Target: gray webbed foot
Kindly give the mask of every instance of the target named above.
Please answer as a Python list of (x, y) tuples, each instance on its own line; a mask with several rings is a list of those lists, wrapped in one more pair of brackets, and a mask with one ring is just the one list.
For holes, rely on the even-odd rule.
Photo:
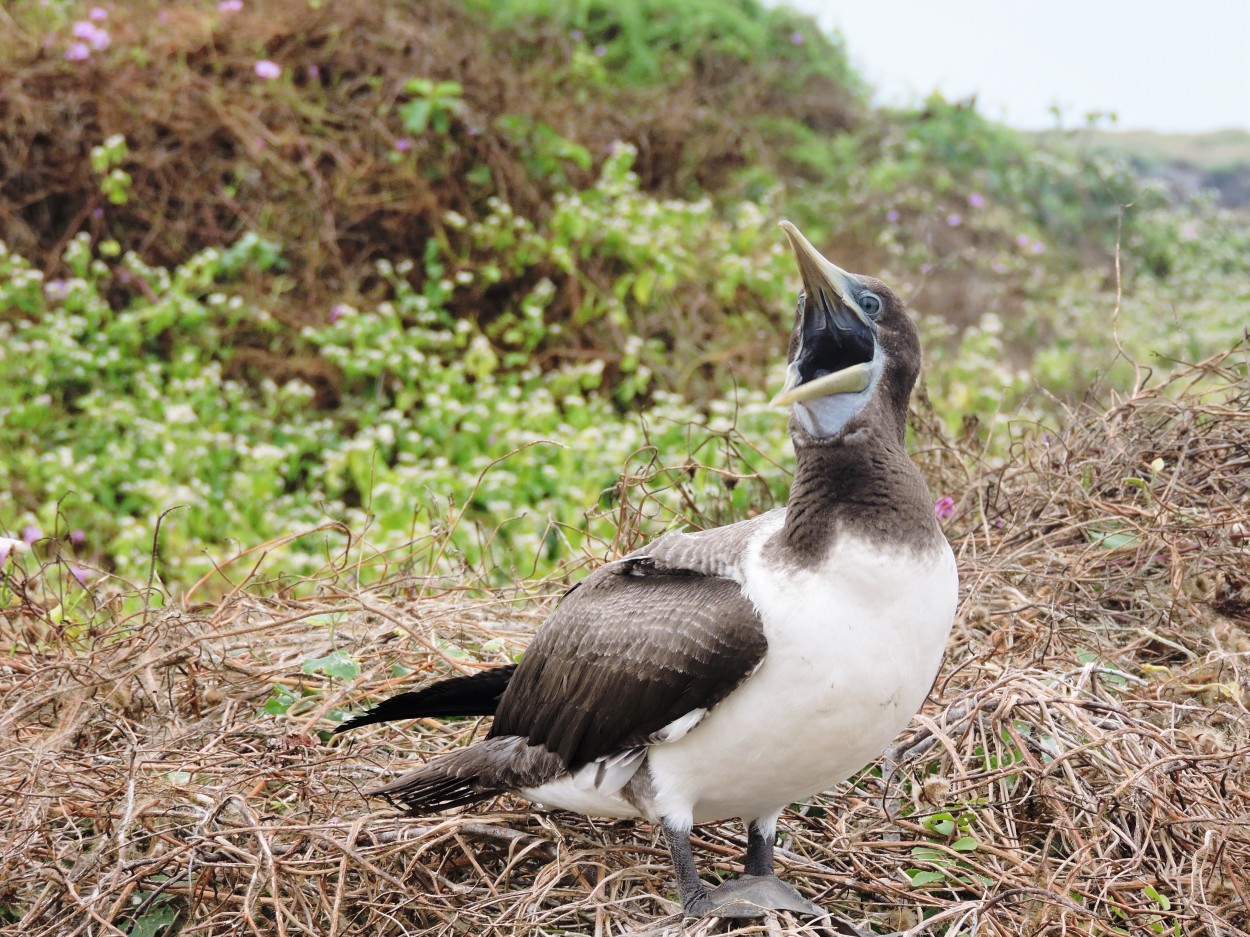
[(787, 911), (805, 917), (827, 917), (826, 911), (803, 897), (797, 890), (771, 875), (744, 875), (739, 878), (725, 883), (693, 901), (684, 909), (688, 917), (715, 917), (732, 919), (761, 918), (769, 911)]

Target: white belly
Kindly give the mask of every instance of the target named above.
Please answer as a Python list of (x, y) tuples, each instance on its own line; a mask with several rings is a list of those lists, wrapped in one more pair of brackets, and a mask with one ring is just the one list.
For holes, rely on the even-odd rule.
[(765, 814), (839, 783), (873, 759), (902, 731), (923, 702), (938, 671), (956, 607), (958, 574), (948, 545), (923, 557), (886, 556), (873, 546), (843, 540), (835, 554), (817, 569), (786, 574), (758, 563), (749, 564), (745, 587), (761, 615), (770, 647), (758, 671), (678, 742), (651, 747), (648, 760), (656, 791), (656, 809), (662, 816), (689, 816), (695, 822)]
[[(766, 815), (838, 783), (866, 765), (898, 736), (924, 701), (939, 668), (957, 604), (957, 573), (953, 554), (945, 541), (928, 554), (916, 556), (887, 555), (875, 546), (843, 539), (834, 553), (817, 569), (785, 572), (758, 559), (758, 545), (746, 564), (744, 588), (759, 612), (770, 647), (757, 671), (686, 733), (648, 748), (646, 764), (656, 792), (648, 813), (681, 824)], [(521, 794), (536, 802), (588, 814), (621, 817), (640, 813), (620, 792), (629, 775), (618, 773), (605, 784), (592, 784), (596, 768), (592, 765)]]

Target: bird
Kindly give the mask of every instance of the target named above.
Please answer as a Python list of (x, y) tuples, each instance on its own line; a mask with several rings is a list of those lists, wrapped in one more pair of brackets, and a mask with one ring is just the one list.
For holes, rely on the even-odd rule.
[[(567, 591), (535, 634), (519, 663), (452, 678), (386, 700), (334, 730), (418, 717), (494, 716), (485, 739), (441, 755), (366, 793), (421, 816), (511, 792), (545, 808), (613, 818), (641, 817), (663, 830), (686, 917), (747, 918), (784, 910), (809, 919), (828, 914), (775, 875), (774, 852), (779, 817), (787, 806), (834, 786), (863, 768), (899, 735), (922, 705), (938, 673), (956, 610), (959, 584), (954, 554), (938, 525), (927, 484), (904, 447), (908, 402), (922, 362), (918, 333), (901, 300), (880, 279), (846, 272), (824, 257), (793, 223), (781, 222), (802, 278), (782, 389), (773, 402), (786, 409), (797, 461), (787, 505), (714, 530), (670, 530), (635, 552), (605, 563)], [(747, 842), (741, 877), (711, 888), (698, 874), (690, 838), (693, 825), (728, 819), (746, 822)]]

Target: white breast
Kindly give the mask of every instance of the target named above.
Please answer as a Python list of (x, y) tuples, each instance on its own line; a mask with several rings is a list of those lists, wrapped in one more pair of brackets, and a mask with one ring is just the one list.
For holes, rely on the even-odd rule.
[(763, 537), (749, 553), (744, 568), (744, 588), (759, 610), (770, 647), (758, 671), (679, 741), (650, 747), (648, 761), (656, 791), (657, 813), (702, 822), (729, 817), (756, 817), (832, 786), (863, 767), (899, 734), (921, 705), (939, 668), (957, 602), (957, 575), (953, 555), (945, 542), (921, 554), (889, 554), (883, 547), (844, 538), (822, 565), (805, 571), (782, 568), (759, 558)]

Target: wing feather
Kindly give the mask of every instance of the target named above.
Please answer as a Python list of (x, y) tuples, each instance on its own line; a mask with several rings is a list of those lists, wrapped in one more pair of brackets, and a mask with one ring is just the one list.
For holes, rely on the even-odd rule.
[(780, 516), (775, 513), (705, 533), (667, 535), (640, 552), (600, 568), (566, 595), (538, 632), (500, 699), (490, 737), (516, 736), (556, 754), (571, 771), (598, 758), (647, 743), (655, 733), (694, 710), (710, 708), (735, 689), (761, 661), (768, 646), (757, 612), (737, 580), (748, 541), (764, 527), (780, 523)]

